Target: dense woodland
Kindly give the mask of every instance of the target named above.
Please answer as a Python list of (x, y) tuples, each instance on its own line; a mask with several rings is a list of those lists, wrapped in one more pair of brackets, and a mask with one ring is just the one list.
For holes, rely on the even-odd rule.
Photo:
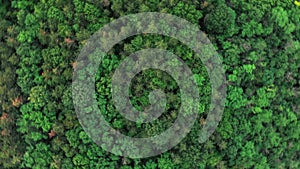
[[(10, 1), (2, 0), (0, 7), (0, 133), (0, 168), (66, 169), (87, 168), (155, 169), (232, 168), (238, 169), (247, 168), (268, 169), (266, 168), (295, 169), (300, 168), (300, 7), (296, 6), (292, 0), (201, 0), (96, 0), (14, 0)], [(134, 106), (141, 109), (149, 104), (148, 97), (149, 92), (156, 88), (161, 88), (167, 92), (167, 111), (156, 121), (146, 124), (133, 123), (123, 118), (115, 109), (111, 100), (110, 85), (113, 71), (123, 58), (136, 51), (148, 48), (159, 48), (168, 50), (181, 57), (192, 70), (195, 75), (201, 98), (201, 109), (196, 123), (187, 137), (172, 149), (158, 156), (140, 159), (132, 159), (115, 155), (102, 149), (91, 140), (78, 121), (72, 102), (72, 82), (73, 70), (76, 66), (76, 58), (89, 37), (107, 23), (122, 16), (141, 12), (160, 12), (173, 14), (199, 26), (207, 35), (222, 58), (228, 85), (226, 105), (222, 119), (217, 129), (207, 142), (200, 144), (197, 139), (199, 131), (205, 122), (206, 113), (209, 107), (211, 91), (209, 79), (205, 67), (200, 60), (195, 60), (193, 51), (177, 40), (169, 37), (143, 34), (128, 38), (114, 47), (102, 62), (96, 79), (99, 107), (106, 110), (104, 115), (113, 127), (132, 137), (148, 137), (164, 131), (176, 118), (180, 104), (178, 86), (172, 77), (162, 71), (147, 70), (134, 77), (131, 89), (131, 101)]]

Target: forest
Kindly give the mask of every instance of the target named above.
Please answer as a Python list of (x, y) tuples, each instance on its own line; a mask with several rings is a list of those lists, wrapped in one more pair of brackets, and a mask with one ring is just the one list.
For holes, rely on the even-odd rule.
[[(228, 169), (300, 169), (300, 2), (291, 0), (97, 0), (1, 0), (0, 4), (0, 168), (27, 169), (170, 169), (203, 169), (207, 168)], [(152, 102), (148, 98), (149, 93), (156, 89), (164, 90), (166, 98), (166, 109), (158, 119), (148, 123), (135, 123), (123, 117), (115, 107), (111, 91), (112, 75), (118, 66), (127, 56), (142, 49), (155, 48), (167, 50), (180, 57), (191, 69), (199, 90), (199, 104), (199, 113), (191, 130), (181, 142), (166, 152), (155, 156), (144, 158), (131, 158), (114, 154), (105, 150), (95, 143), (82, 126), (75, 111), (72, 94), (72, 83), (73, 73), (78, 65), (76, 60), (89, 38), (105, 25), (123, 16), (142, 12), (157, 12), (170, 14), (184, 19), (197, 26), (209, 39), (220, 56), (225, 70), (227, 90), (224, 112), (216, 130), (207, 141), (200, 143), (198, 139), (199, 132), (206, 123), (212, 92), (210, 79), (205, 65), (195, 56), (195, 52), (185, 44), (174, 38), (155, 34), (142, 34), (129, 37), (115, 45), (106, 55), (99, 66), (95, 80), (95, 85), (98, 107), (111, 127), (130, 137), (148, 137), (157, 135), (169, 128), (176, 119), (181, 105), (180, 94), (180, 87), (170, 75), (163, 71), (155, 69), (148, 69), (141, 72), (132, 79), (130, 89), (130, 102), (138, 110), (143, 110)], [(156, 140), (164, 144), (165, 140)]]

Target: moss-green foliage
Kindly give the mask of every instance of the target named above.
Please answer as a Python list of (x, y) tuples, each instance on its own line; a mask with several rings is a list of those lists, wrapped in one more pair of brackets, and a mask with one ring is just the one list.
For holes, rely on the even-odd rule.
[(227, 5), (222, 3), (217, 5), (205, 16), (204, 23), (206, 28), (209, 32), (219, 34), (231, 36), (235, 33), (235, 28), (236, 12), (228, 6)]
[(25, 145), (22, 144), (22, 139), (20, 133), (17, 133), (15, 122), (18, 117), (20, 113), (18, 108), (20, 107), (23, 101), (22, 100), (20, 89), (16, 84), (17, 80), (16, 72), (17, 66), (19, 62), (19, 57), (16, 53), (16, 47), (18, 44), (16, 37), (19, 31), (18, 26), (13, 22), (16, 18), (16, 12), (10, 8), (10, 3), (7, 1), (0, 1), (0, 12), (0, 55), (0, 164), (1, 168), (9, 168), (19, 166), (22, 160), (25, 149)]
[[(69, 169), (74, 168), (92, 168), (153, 169), (157, 168), (166, 169), (178, 168), (182, 169), (199, 168), (256, 168), (260, 169), (273, 168), (300, 168), (300, 105), (300, 9), (289, 0), (241, 0), (219, 1), (139, 0), (102, 0), (98, 1), (68, 0), (51, 0), (47, 1), (33, 0), (0, 1), (0, 107), (0, 168), (32, 168), (36, 169), (51, 168)], [(197, 141), (199, 132), (205, 120), (209, 106), (211, 90), (208, 76), (205, 67), (200, 60), (195, 60), (193, 51), (175, 39), (156, 35), (139, 35), (126, 39), (115, 46), (103, 60), (96, 78), (96, 85), (99, 108), (103, 109), (106, 119), (113, 127), (130, 136), (145, 137), (159, 134), (170, 126), (177, 116), (180, 103), (178, 86), (172, 77), (158, 70), (143, 71), (133, 79), (130, 94), (131, 102), (137, 109), (142, 110), (149, 105), (148, 93), (157, 87), (167, 92), (167, 109), (160, 118), (148, 124), (133, 123), (123, 118), (113, 105), (110, 88), (111, 77), (118, 64), (128, 55), (141, 49), (150, 48), (159, 48), (168, 50), (181, 57), (194, 73), (199, 89), (201, 110), (195, 125), (186, 138), (171, 150), (155, 157), (143, 159), (132, 159), (116, 156), (103, 150), (90, 139), (79, 124), (73, 107), (71, 87), (73, 69), (76, 65), (76, 58), (89, 37), (101, 27), (112, 20), (124, 15), (148, 11), (165, 12), (184, 18), (200, 27), (208, 36), (222, 57), (228, 81), (228, 91), (225, 110), (221, 121), (216, 131), (207, 142), (201, 144)]]

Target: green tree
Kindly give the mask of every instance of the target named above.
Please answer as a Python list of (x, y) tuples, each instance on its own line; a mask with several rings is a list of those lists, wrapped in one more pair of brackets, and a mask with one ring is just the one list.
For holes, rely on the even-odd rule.
[(236, 24), (235, 26), (236, 15), (235, 11), (226, 5), (224, 4), (219, 4), (211, 10), (209, 14), (205, 15), (204, 21), (204, 25), (208, 32), (211, 33), (221, 34), (224, 36), (232, 36), (235, 32), (236, 34)]

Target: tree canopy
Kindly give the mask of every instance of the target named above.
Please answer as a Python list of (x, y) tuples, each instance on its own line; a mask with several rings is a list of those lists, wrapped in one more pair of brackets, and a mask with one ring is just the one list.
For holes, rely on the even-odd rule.
[[(255, 168), (259, 169), (276, 168), (300, 168), (300, 22), (300, 9), (297, 1), (283, 0), (228, 0), (205, 0), (201, 1), (187, 0), (103, 0), (99, 1), (87, 0), (15, 0), (0, 2), (0, 140), (0, 168), (66, 169), (79, 168), (163, 169), (218, 168)], [(161, 88), (166, 94), (166, 110), (158, 119), (150, 123), (135, 123), (123, 117), (114, 106), (111, 90), (112, 74), (124, 58), (137, 51), (148, 48), (158, 48), (168, 50), (181, 58), (191, 69), (199, 89), (200, 103), (199, 117), (191, 131), (181, 142), (170, 150), (157, 156), (141, 159), (134, 159), (118, 156), (105, 151), (95, 143), (83, 129), (77, 118), (72, 99), (72, 81), (73, 71), (78, 65), (76, 59), (88, 39), (99, 29), (119, 17), (140, 12), (157, 12), (168, 13), (182, 18), (196, 25), (206, 34), (220, 55), (226, 72), (228, 90), (223, 117), (213, 135), (204, 143), (198, 143), (199, 132), (205, 123), (210, 104), (211, 92), (210, 80), (204, 64), (196, 58), (194, 51), (178, 40), (171, 37), (149, 34), (137, 35), (126, 39), (114, 46), (105, 57), (99, 67), (95, 84), (98, 105), (110, 126), (131, 137), (147, 137), (157, 135), (170, 127), (176, 118), (181, 104), (179, 86), (173, 78), (165, 72), (153, 69), (143, 71), (134, 77), (130, 89), (130, 102), (137, 110), (144, 110), (150, 103), (148, 96), (151, 91)], [(156, 140), (162, 143), (166, 140)]]

